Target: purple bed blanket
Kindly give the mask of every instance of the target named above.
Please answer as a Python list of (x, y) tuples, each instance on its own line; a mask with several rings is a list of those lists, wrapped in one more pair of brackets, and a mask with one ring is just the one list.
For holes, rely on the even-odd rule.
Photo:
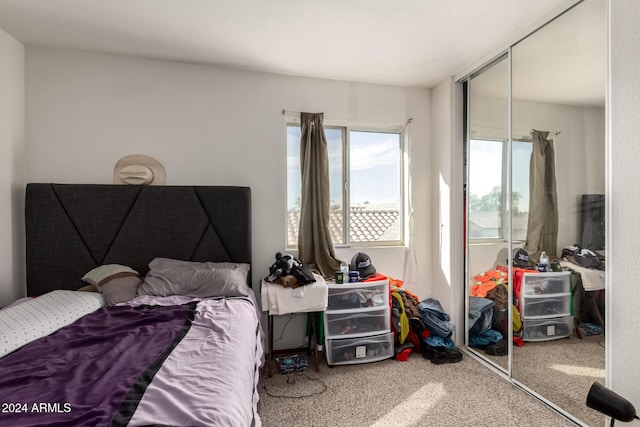
[[(0, 425), (22, 426), (228, 425), (260, 425), (257, 409), (257, 380), (262, 352), (259, 322), (238, 321), (237, 314), (252, 318), (253, 304), (247, 300), (221, 300), (190, 301), (177, 305), (144, 305), (144, 300), (136, 304), (104, 307), (49, 335), (32, 342), (0, 359)], [(228, 365), (229, 358), (241, 360), (238, 367), (245, 371), (225, 376), (218, 373), (234, 368)], [(225, 394), (233, 401), (228, 411), (224, 401), (216, 401), (216, 396)], [(239, 386), (240, 397), (232, 390)]]

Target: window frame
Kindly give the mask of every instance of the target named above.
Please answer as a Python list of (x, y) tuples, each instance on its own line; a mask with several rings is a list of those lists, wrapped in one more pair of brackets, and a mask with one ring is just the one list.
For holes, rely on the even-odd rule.
[[(378, 127), (374, 125), (361, 125), (345, 123), (332, 123), (325, 120), (324, 129), (342, 129), (342, 205), (343, 239), (344, 243), (334, 243), (334, 249), (365, 247), (405, 247), (406, 206), (405, 152), (406, 140), (408, 136), (404, 126), (392, 128), (386, 127)], [(398, 153), (399, 165), (398, 175), (400, 200), (398, 206), (399, 230), (399, 239), (383, 241), (350, 241), (351, 232), (350, 215), (351, 206), (350, 201), (351, 190), (350, 185), (350, 148), (351, 144), (350, 137), (352, 132), (366, 132), (394, 134), (398, 135), (399, 141)], [(290, 120), (285, 120), (285, 136), (289, 127), (300, 127), (299, 120)], [(289, 245), (285, 227), (286, 250), (297, 250), (297, 246)], [(288, 192), (288, 182), (285, 187)], [(284, 213), (286, 219), (288, 214)]]
[[(501, 182), (501, 199), (500, 222), (500, 231), (501, 235), (497, 237), (471, 237), (470, 234), (468, 238), (470, 243), (479, 244), (486, 243), (507, 242), (509, 233), (509, 225), (508, 216), (513, 213), (512, 201), (509, 197), (509, 189), (513, 192), (512, 183), (508, 183), (508, 170), (507, 166), (509, 159), (509, 148), (510, 146), (508, 138), (481, 136), (477, 136), (469, 139), (469, 160), (471, 163), (471, 141), (490, 141), (502, 143)], [(515, 142), (521, 142), (532, 143), (531, 138), (517, 138), (510, 141)], [(513, 242), (524, 242), (526, 239), (526, 231), (524, 238), (514, 238), (511, 232)], [(467, 183), (470, 178), (471, 177), (467, 177)]]
[[(512, 147), (514, 142), (521, 142), (530, 144), (532, 149), (533, 140), (529, 137), (517, 137), (512, 139)], [(521, 238), (516, 238), (512, 229), (511, 233), (513, 242), (524, 243), (526, 239), (527, 232), (525, 228), (525, 235)], [(511, 181), (510, 186), (510, 191), (511, 197), (514, 193), (513, 184), (514, 174), (512, 169), (511, 174), (512, 183)], [(513, 199), (510, 200), (511, 205), (509, 210), (512, 216), (514, 214), (513, 203)], [(511, 161), (513, 165), (513, 146), (512, 150)], [(530, 164), (529, 166), (529, 173), (530, 171)], [(527, 215), (530, 213), (527, 211)]]

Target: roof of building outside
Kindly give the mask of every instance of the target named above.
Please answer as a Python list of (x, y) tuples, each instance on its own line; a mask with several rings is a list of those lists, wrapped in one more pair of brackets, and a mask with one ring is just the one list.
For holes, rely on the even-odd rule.
[[(395, 205), (384, 204), (386, 205), (373, 205), (369, 206), (365, 205), (351, 207), (351, 221), (350, 230), (352, 242), (391, 241), (397, 241), (401, 240), (399, 222), (400, 220), (399, 211)], [(329, 226), (332, 240), (336, 245), (342, 243), (343, 237), (343, 224), (342, 222), (343, 212), (342, 208), (330, 210)], [(298, 236), (298, 227), (300, 215), (300, 211), (296, 209), (288, 210), (287, 220), (288, 246), (292, 247), (297, 246)]]

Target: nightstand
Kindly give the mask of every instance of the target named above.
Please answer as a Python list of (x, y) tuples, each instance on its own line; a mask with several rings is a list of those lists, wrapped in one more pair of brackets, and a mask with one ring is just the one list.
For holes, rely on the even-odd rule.
[(328, 287), (325, 281), (321, 276), (314, 274), (316, 282), (308, 285), (301, 286), (297, 288), (287, 288), (279, 284), (262, 280), (261, 285), (261, 299), (262, 311), (267, 312), (268, 316), (267, 333), (268, 337), (269, 353), (267, 364), (267, 375), (271, 376), (274, 359), (273, 336), (273, 320), (274, 316), (283, 315), (293, 313), (310, 313), (311, 329), (309, 343), (309, 347), (313, 348), (317, 373), (319, 370), (319, 358), (316, 340), (316, 327), (315, 312), (322, 312), (327, 308), (328, 294)]

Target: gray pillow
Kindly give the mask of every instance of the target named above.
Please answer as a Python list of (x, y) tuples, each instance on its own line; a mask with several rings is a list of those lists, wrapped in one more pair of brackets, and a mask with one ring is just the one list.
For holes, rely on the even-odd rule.
[(138, 276), (130, 275), (128, 276), (120, 277), (116, 277), (103, 283), (103, 284), (97, 287), (102, 294), (106, 305), (112, 305), (129, 301), (130, 300), (137, 296), (137, 291), (142, 281)]
[(151, 295), (160, 296), (179, 295), (204, 298), (209, 297), (223, 297), (246, 296), (250, 294), (246, 279), (251, 265), (243, 263), (215, 262), (193, 262), (162, 258), (156, 258), (149, 263), (149, 271), (138, 289), (138, 295)]

